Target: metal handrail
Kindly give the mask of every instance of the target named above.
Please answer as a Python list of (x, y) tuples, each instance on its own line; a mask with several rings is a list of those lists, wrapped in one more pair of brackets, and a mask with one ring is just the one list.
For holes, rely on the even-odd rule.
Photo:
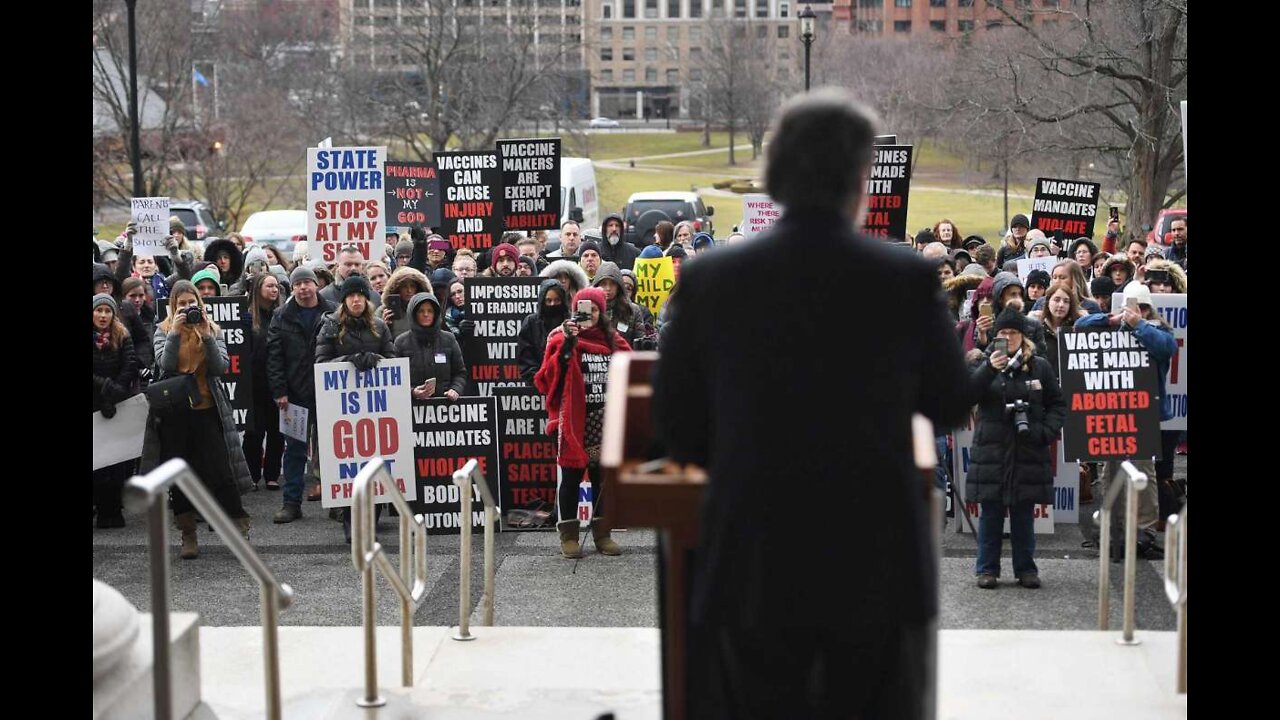
[[(378, 707), (387, 703), (378, 693), (376, 649), (375, 565), (396, 592), (401, 602), (402, 686), (413, 686), (413, 614), (416, 606), (427, 593), (426, 545), (425, 518), (421, 515), (415, 515), (396, 483), (385, 461), (380, 457), (375, 457), (362, 468), (353, 481), (352, 524), (352, 563), (361, 576), (363, 607), (362, 613), (365, 653), (365, 695), (355, 703), (361, 707)], [(381, 487), (397, 509), (400, 520), (400, 568), (398, 573), (385, 553), (385, 549), (376, 539), (373, 482), (381, 479)]]
[[(1117, 642), (1123, 645), (1136, 645), (1142, 642), (1134, 637), (1135, 625), (1135, 609), (1137, 522), (1137, 493), (1145, 488), (1149, 480), (1146, 474), (1141, 472), (1128, 460), (1121, 464), (1121, 472), (1110, 482), (1100, 510), (1094, 515), (1100, 526), (1099, 551), (1100, 555), (1098, 628), (1102, 631), (1109, 630), (1110, 584), (1110, 529), (1111, 509), (1123, 486), (1126, 493), (1126, 512), (1124, 530), (1126, 539), (1124, 560), (1123, 627), (1122, 637)], [(1123, 482), (1116, 482), (1122, 473), (1125, 477)]]
[(292, 605), (294, 594), (289, 584), (279, 582), (184, 460), (175, 457), (145, 475), (131, 477), (125, 488), (125, 500), (131, 509), (148, 513), (154, 668), (153, 677), (155, 717), (159, 720), (169, 720), (173, 717), (170, 655), (168, 538), (169, 506), (167, 489), (176, 485), (205, 519), (218, 533), (232, 553), (259, 584), (264, 641), (264, 665), (267, 718), (279, 720), (282, 714), (279, 668), (278, 613)]
[(461, 490), (460, 556), (461, 580), (460, 584), (459, 631), (453, 636), (453, 640), (468, 641), (476, 638), (470, 633), (469, 612), (470, 586), (472, 558), (471, 540), (472, 528), (472, 485), (478, 488), (485, 506), (484, 527), (484, 588), (481, 603), (484, 627), (493, 626), (494, 580), (494, 553), (495, 527), (500, 509), (495, 501), (479, 468), (477, 460), (473, 458), (453, 474), (453, 481)]
[(1187, 507), (1185, 503), (1180, 512), (1169, 516), (1166, 521), (1166, 543), (1164, 584), (1166, 597), (1177, 610), (1178, 650), (1176, 684), (1176, 693), (1187, 694)]

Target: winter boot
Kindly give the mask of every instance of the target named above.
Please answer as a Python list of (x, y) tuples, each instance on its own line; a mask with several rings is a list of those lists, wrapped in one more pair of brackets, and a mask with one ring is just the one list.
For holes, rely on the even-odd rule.
[(237, 519), (237, 525), (243, 538), (247, 541), (250, 539), (249, 532), (251, 525), (251, 518), (247, 516)]
[(180, 553), (181, 559), (193, 559), (198, 557), (197, 529), (195, 512), (185, 512), (177, 515), (175, 519), (178, 527), (181, 532), (182, 543)]
[(567, 559), (575, 559), (583, 557), (582, 549), (579, 543), (579, 536), (580, 528), (578, 520), (574, 519), (557, 523), (560, 540), (560, 548), (562, 556)]
[(593, 540), (597, 551), (606, 556), (617, 556), (622, 554), (619, 546), (611, 537), (611, 525), (603, 516), (596, 516), (592, 524), (592, 528)]
[(289, 523), (295, 520), (299, 519), (303, 516), (299, 504), (295, 503), (284, 503), (281, 509), (274, 514), (273, 518), (273, 522), (277, 524)]

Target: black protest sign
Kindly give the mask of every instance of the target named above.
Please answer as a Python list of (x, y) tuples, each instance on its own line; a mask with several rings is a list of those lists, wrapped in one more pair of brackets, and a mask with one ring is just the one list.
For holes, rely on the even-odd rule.
[(1061, 333), (1059, 337), (1060, 378), (1068, 409), (1064, 430), (1065, 458), (1070, 461), (1101, 461), (1148, 458), (1159, 456), (1161, 436), (1157, 369), (1134, 333), (1106, 328), (1081, 328)]
[(501, 469), (503, 521), (505, 529), (550, 529), (555, 527), (557, 514), (556, 505), (557, 464), (555, 444), (546, 433), (547, 415), (542, 395), (531, 387), (498, 387), (493, 391), (498, 407), (498, 456)]
[[(455, 402), (440, 398), (413, 402), (414, 461), (419, 500), (414, 503), (415, 512), (423, 512), (429, 534), (458, 534), (462, 523), (461, 510), (461, 490), (453, 482), (453, 473), (460, 469), (471, 459), (475, 459), (496, 502), (501, 500), (499, 469), (497, 465), (496, 442), (497, 411), (494, 398), (463, 397)], [(472, 528), (483, 528), (484, 504), (478, 491), (473, 488)]]
[(1031, 224), (1033, 229), (1039, 229), (1050, 237), (1055, 231), (1060, 230), (1065, 238), (1087, 237), (1092, 239), (1099, 198), (1100, 183), (1042, 178), (1037, 178)]
[(440, 234), (447, 238), (455, 249), (467, 248), (478, 251), (489, 249), (499, 242), (503, 229), (502, 173), (497, 152), (492, 151), (437, 152), (434, 156), (439, 178), (441, 207)]
[(867, 185), (867, 211), (862, 231), (868, 234), (898, 240), (907, 238), (907, 216), (912, 150), (911, 145), (879, 145), (874, 148), (874, 159)]
[[(252, 344), (252, 319), (249, 312), (247, 296), (210, 297), (203, 299), (206, 316), (219, 327), (228, 352), (228, 366), (221, 378), (230, 400), (237, 431), (243, 431), (252, 420), (253, 409)], [(167, 316), (169, 302), (157, 303), (159, 312), (157, 323), (164, 322)]]
[(559, 228), (561, 195), (560, 174), (561, 140), (557, 138), (539, 139), (498, 140), (496, 145), (502, 168), (505, 229), (519, 231), (554, 230)]
[(438, 175), (434, 163), (388, 162), (384, 166), (384, 185), (386, 189), (385, 218), (387, 227), (416, 227), (435, 228), (440, 226), (440, 192)]
[(467, 319), (475, 321), (474, 334), (463, 344), (464, 355), (469, 372), (469, 381), (478, 396), (492, 395), (492, 388), (500, 386), (522, 386), (516, 356), (518, 335), (524, 319), (537, 310), (538, 290), (543, 278), (535, 277), (489, 278), (478, 277), (464, 279)]

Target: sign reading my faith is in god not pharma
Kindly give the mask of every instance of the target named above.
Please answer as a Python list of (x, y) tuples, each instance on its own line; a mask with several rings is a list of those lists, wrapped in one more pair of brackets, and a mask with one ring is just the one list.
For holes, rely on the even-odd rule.
[(1032, 215), (1032, 229), (1039, 229), (1049, 236), (1056, 230), (1061, 230), (1066, 242), (1078, 237), (1093, 237), (1100, 187), (1099, 183), (1042, 178), (1037, 178)]
[(440, 225), (440, 204), (438, 175), (433, 163), (389, 162), (385, 163), (385, 217), (387, 227), (421, 227), (434, 228)]
[(341, 247), (355, 245), (367, 261), (381, 256), (386, 226), (383, 209), (385, 199), (384, 174), (385, 147), (347, 147), (343, 148), (307, 148), (307, 181), (308, 235), (313, 247), (320, 245), (320, 259), (327, 264), (335, 262)]
[(496, 245), (503, 230), (502, 170), (497, 151), (460, 151), (456, 152), (441, 152), (434, 155), (439, 176), (441, 195), (441, 219), (440, 232), (451, 244), (454, 249), (467, 248), (478, 251), (486, 250)]
[(516, 231), (554, 230), (559, 228), (561, 201), (560, 170), (561, 138), (534, 139), (499, 140), (496, 144), (502, 167), (504, 216), (506, 229)]
[(166, 197), (131, 198), (131, 221), (136, 224), (136, 231), (132, 241), (133, 252), (135, 256), (144, 256), (167, 255), (162, 242), (169, 234), (170, 198)]
[(743, 194), (743, 214), (740, 229), (745, 238), (749, 239), (771, 228), (778, 220), (782, 213), (782, 209), (768, 194)]
[[(414, 454), (409, 363), (408, 358), (382, 359), (375, 368), (361, 372), (348, 362), (318, 364), (314, 366), (317, 430), (321, 475), (323, 507), (349, 507), (353, 502), (354, 478), (369, 460), (379, 456), (384, 460), (397, 486), (408, 500), (417, 499), (413, 462)], [(389, 496), (380, 481), (375, 486), (375, 502), (389, 502)]]
[(867, 211), (862, 231), (870, 235), (902, 240), (907, 238), (907, 214), (911, 167), (912, 145), (890, 145), (874, 147), (875, 156), (867, 184)]

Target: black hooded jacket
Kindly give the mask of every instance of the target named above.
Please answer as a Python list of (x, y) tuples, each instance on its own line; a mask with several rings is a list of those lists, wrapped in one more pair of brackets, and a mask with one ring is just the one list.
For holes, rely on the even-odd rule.
[[(410, 320), (410, 329), (395, 337), (394, 348), (397, 356), (410, 359), (410, 383), (415, 387), (434, 377), (436, 381), (434, 397), (442, 397), (450, 388), (461, 395), (466, 387), (467, 371), (460, 346), (452, 334), (445, 329), (440, 303), (429, 293), (419, 293), (414, 295), (408, 303), (406, 315)], [(435, 317), (433, 325), (426, 329), (416, 323), (417, 310), (425, 302), (435, 308)]]
[[(534, 375), (541, 369), (548, 334), (568, 318), (568, 301), (567, 293), (561, 284), (555, 279), (546, 279), (540, 285), (538, 296), (538, 311), (525, 317), (518, 336), (517, 345), (517, 361), (521, 378), (532, 387)], [(546, 308), (545, 303), (546, 294), (552, 289), (559, 291), (563, 302), (555, 308)]]
[[(636, 246), (624, 239), (621, 232), (617, 245), (612, 245), (606, 235), (599, 241), (601, 260), (615, 262), (620, 269), (633, 270), (635, 260), (639, 257), (640, 251)], [(601, 229), (603, 236), (605, 226), (611, 220), (617, 220), (625, 230), (625, 223), (620, 215), (614, 213), (607, 216), (602, 223)]]

